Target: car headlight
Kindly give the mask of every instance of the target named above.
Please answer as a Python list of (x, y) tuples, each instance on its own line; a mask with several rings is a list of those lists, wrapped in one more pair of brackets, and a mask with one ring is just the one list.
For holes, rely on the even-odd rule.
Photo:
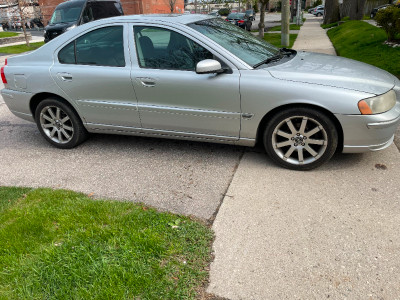
[(65, 31), (68, 31), (73, 29), (77, 26), (76, 25), (72, 25), (72, 26), (66, 28)]
[(366, 115), (377, 114), (385, 112), (393, 108), (396, 102), (396, 94), (394, 90), (390, 90), (390, 91), (384, 94), (374, 97), (366, 99), (364, 99), (358, 102), (358, 107), (361, 113), (361, 114)]

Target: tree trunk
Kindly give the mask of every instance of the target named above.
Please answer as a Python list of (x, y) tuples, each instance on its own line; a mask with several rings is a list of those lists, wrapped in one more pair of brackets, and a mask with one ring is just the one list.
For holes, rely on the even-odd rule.
[(350, 20), (361, 20), (363, 17), (364, 13), (364, 9), (366, 1), (367, 0), (354, 0), (351, 2), (350, 13)]
[(20, 16), (22, 28), (23, 28), (24, 37), (25, 37), (26, 44), (29, 48), (30, 45), (29, 40), (26, 29), (25, 24), (25, 18), (23, 12), (23, 4), (21, 0), (18, 0), (18, 11)]
[(282, 0), (281, 5), (282, 6), (281, 11), (281, 45), (285, 47), (288, 47), (290, 43), (290, 4), (289, 0)]
[[(338, 0), (326, 0), (325, 3), (324, 22), (324, 24), (329, 24), (337, 22), (340, 18), (339, 5)], [(358, 0), (353, 0), (356, 1)]]
[(260, 12), (260, 23), (258, 24), (259, 32), (259, 36), (262, 40), (264, 37), (265, 19), (265, 14), (267, 3), (270, 1), (260, 0), (261, 5)]

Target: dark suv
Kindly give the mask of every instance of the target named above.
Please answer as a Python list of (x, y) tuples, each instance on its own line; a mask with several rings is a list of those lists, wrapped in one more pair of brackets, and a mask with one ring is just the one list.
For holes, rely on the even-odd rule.
[(72, 0), (59, 4), (56, 8), (49, 23), (45, 28), (44, 35), (44, 41), (47, 42), (67, 31), (85, 23), (99, 19), (123, 15), (123, 12), (121, 4), (119, 0)]

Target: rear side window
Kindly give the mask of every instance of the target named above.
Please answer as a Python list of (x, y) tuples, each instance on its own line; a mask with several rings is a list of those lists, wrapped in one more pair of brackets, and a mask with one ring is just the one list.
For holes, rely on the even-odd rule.
[(123, 40), (123, 26), (113, 26), (111, 27), (106, 27), (94, 30), (78, 38), (64, 47), (58, 54), (59, 62), (63, 64), (94, 65), (102, 66), (125, 67), (125, 62)]
[(94, 20), (111, 17), (123, 15), (123, 13), (121, 5), (119, 2), (109, 1), (97, 1), (99, 2), (94, 2), (90, 3), (90, 7), (93, 14)]

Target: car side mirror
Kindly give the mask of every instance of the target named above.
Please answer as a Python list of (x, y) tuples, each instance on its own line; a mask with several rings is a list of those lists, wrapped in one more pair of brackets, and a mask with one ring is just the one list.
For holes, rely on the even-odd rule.
[(89, 22), (90, 21), (88, 16), (83, 16), (83, 20), (82, 20), (84, 24)]
[(206, 74), (217, 73), (217, 74), (225, 72), (224, 68), (223, 70), (220, 63), (216, 60), (212, 59), (206, 59), (197, 63), (196, 68), (196, 73), (199, 74)]

